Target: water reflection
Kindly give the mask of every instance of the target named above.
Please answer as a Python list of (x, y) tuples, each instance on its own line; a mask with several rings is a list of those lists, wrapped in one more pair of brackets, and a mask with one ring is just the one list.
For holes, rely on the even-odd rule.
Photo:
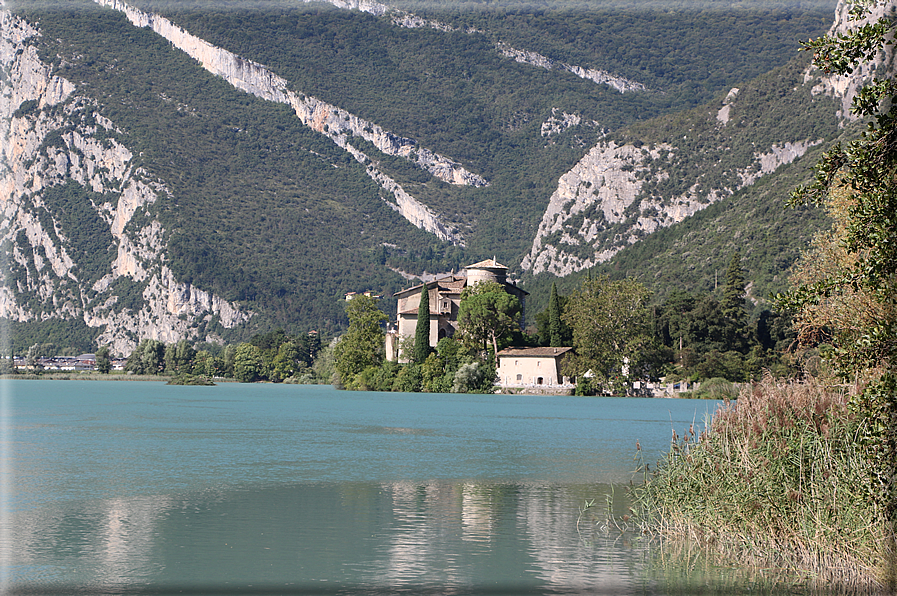
[(118, 585), (148, 582), (160, 571), (160, 565), (153, 552), (157, 545), (159, 521), (171, 505), (171, 499), (146, 497), (130, 499), (113, 499), (88, 503), (73, 507), (33, 509), (12, 515), (14, 545), (12, 583), (39, 583), (87, 585)]
[[(603, 483), (629, 481), (633, 446), (638, 439), (649, 461), (668, 446), (670, 424), (687, 426), (707, 404), (673, 400), (631, 400), (447, 395), (425, 402), (414, 396), (352, 393), (310, 386), (218, 386), (212, 415), (207, 388), (163, 388), (144, 383), (77, 382), (60, 391), (39, 380), (18, 384), (22, 394), (13, 422), (15, 485), (9, 488), (12, 549), (0, 576), (0, 588), (44, 594), (211, 593), (394, 593), (661, 594), (687, 590), (691, 563), (682, 572), (657, 563), (656, 549), (632, 535), (603, 532), (590, 513), (576, 529), (582, 503), (612, 493), (611, 509), (619, 515), (626, 509), (624, 494)], [(697, 579), (706, 587), (713, 582), (713, 569)]]
[(627, 549), (600, 547), (583, 540), (576, 529), (577, 505), (589, 487), (462, 482), (303, 484), (139, 498), (70, 503), (15, 513), (12, 585), (40, 589), (100, 587), (126, 589), (155, 586), (201, 588), (252, 586), (343, 589), (388, 588), (470, 591), (511, 587), (548, 593), (577, 593), (598, 586), (613, 585), (614, 591), (631, 592), (639, 567)]

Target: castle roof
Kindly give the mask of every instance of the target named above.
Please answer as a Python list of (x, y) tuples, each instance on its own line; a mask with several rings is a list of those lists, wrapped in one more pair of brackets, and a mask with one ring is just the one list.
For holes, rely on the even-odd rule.
[(574, 349), (571, 347), (510, 347), (498, 352), (498, 357), (557, 357)]
[(395, 293), (394, 296), (399, 297), (407, 296), (421, 291), (424, 286), (431, 288), (435, 286), (442, 294), (451, 294), (453, 293), (460, 294), (464, 287), (467, 278), (453, 275), (413, 286)]
[(471, 265), (464, 267), (466, 269), (503, 269), (507, 270), (509, 268), (503, 265), (498, 262), (494, 259), (487, 259)]

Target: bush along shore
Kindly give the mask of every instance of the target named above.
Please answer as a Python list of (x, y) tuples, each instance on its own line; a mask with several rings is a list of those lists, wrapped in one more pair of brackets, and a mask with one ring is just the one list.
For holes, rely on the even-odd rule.
[(632, 489), (633, 511), (644, 532), (666, 539), (682, 539), (719, 554), (734, 563), (777, 573), (813, 587), (860, 593), (883, 593), (894, 586), (892, 541), (888, 538), (885, 514), (877, 504), (869, 461), (860, 440), (865, 422), (851, 410), (848, 392), (831, 390), (819, 381), (778, 382), (768, 377), (761, 382), (743, 389), (737, 400), (721, 406), (701, 433), (692, 428), (679, 437), (674, 430), (671, 450), (650, 474), (644, 464), (645, 483)]

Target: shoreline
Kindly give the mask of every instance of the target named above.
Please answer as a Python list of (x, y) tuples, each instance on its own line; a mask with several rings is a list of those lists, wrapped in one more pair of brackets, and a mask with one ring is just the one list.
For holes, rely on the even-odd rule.
[[(104, 374), (91, 371), (89, 372), (53, 372), (41, 374), (28, 373), (22, 374), (8, 374), (0, 375), (0, 380), (56, 380), (61, 381), (65, 380), (80, 381), (129, 381), (152, 382), (162, 382), (166, 383), (177, 377), (168, 375), (140, 375), (120, 373), (114, 373)], [(215, 377), (210, 380), (216, 383), (237, 383), (236, 379), (220, 377)]]

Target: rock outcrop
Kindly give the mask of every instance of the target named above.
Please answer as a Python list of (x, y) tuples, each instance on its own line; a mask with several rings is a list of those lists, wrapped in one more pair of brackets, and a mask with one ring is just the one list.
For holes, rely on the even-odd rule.
[(369, 176), (394, 197), (393, 207), (413, 224), (448, 242), (463, 244), (463, 240), (455, 227), (408, 193), (395, 181), (377, 169), (372, 159), (362, 151), (349, 145), (354, 136), (370, 142), (385, 154), (404, 158), (439, 179), (451, 184), (478, 187), (488, 186), (488, 182), (482, 177), (470, 172), (454, 161), (419, 145), (416, 141), (390, 132), (345, 110), (316, 98), (296, 93), (288, 89), (288, 82), (265, 67), (216, 46), (191, 34), (162, 16), (142, 11), (120, 0), (93, 0), (99, 4), (123, 12), (135, 26), (150, 28), (196, 60), (208, 71), (223, 78), (235, 87), (263, 99), (290, 105), (299, 118), (305, 125), (326, 136), (367, 166)]
[(821, 140), (803, 140), (772, 145), (767, 151), (754, 153), (751, 162), (730, 172), (719, 172), (719, 179), (734, 179), (733, 184), (716, 188), (702, 186), (700, 174), (686, 191), (675, 196), (659, 196), (643, 192), (650, 181), (661, 182), (669, 178), (669, 172), (658, 163), (682, 150), (669, 144), (659, 144), (648, 149), (629, 144), (620, 146), (611, 141), (601, 141), (568, 172), (562, 176), (543, 216), (531, 248), (522, 261), (522, 267), (534, 273), (549, 272), (555, 275), (564, 276), (608, 260), (621, 249), (662, 228), (676, 223), (776, 170), (779, 166), (792, 162)]
[[(897, 54), (893, 49), (893, 45), (889, 45), (884, 50), (880, 50), (873, 60), (859, 64), (850, 75), (826, 74), (811, 66), (805, 74), (805, 83), (816, 83), (813, 88), (814, 93), (828, 95), (840, 99), (841, 107), (837, 114), (840, 119), (856, 119), (850, 110), (854, 98), (862, 86), (879, 72), (895, 72), (895, 58)], [(882, 17), (894, 18), (897, 14), (897, 5), (893, 2), (873, 3), (868, 16), (860, 21), (851, 20), (850, 11), (852, 4), (839, 0), (835, 13), (835, 20), (828, 34), (835, 36), (843, 34), (862, 25), (875, 22)]]
[[(655, 144), (646, 141), (620, 145), (603, 139), (567, 173), (562, 176), (543, 216), (530, 250), (521, 263), (523, 268), (533, 273), (548, 272), (562, 276), (607, 260), (620, 250), (662, 227), (672, 225), (772, 173), (779, 167), (792, 162), (823, 141), (817, 137), (786, 140), (789, 130), (778, 131), (781, 138), (763, 147), (734, 129), (749, 128), (740, 112), (742, 104), (753, 101), (763, 109), (752, 109), (753, 114), (774, 108), (775, 102), (761, 91), (757, 97), (745, 97), (745, 89), (733, 88), (718, 105), (703, 115), (709, 121), (683, 126), (686, 132), (701, 130), (696, 140), (687, 135)], [(894, 51), (879, 52), (875, 60), (858, 68), (849, 76), (828, 75), (810, 66), (803, 75), (803, 88), (780, 88), (779, 95), (799, 92), (811, 97), (828, 96), (834, 98), (833, 114), (842, 124), (851, 118), (850, 105), (859, 90), (876, 73), (895, 71)], [(842, 0), (836, 9), (832, 35), (844, 33), (859, 24), (849, 20), (849, 5)], [(897, 3), (877, 4), (866, 23), (897, 12)], [(674, 176), (678, 191), (666, 194), (657, 192), (658, 185)], [(740, 152), (740, 163), (733, 156), (733, 146), (752, 146), (753, 152)], [(542, 132), (545, 136), (565, 125), (567, 121), (554, 121)], [(778, 123), (766, 121), (763, 125), (766, 133), (775, 128)], [(700, 162), (703, 167), (695, 168), (693, 162)]]
[[(15, 321), (82, 319), (88, 326), (103, 329), (97, 343), (109, 345), (115, 353), (127, 354), (140, 338), (154, 338), (169, 342), (184, 338), (207, 340), (199, 329), (212, 320), (228, 329), (247, 321), (251, 314), (214, 295), (176, 281), (167, 265), (164, 245), (165, 231), (152, 214), (158, 197), (168, 193), (163, 182), (151, 178), (145, 171), (132, 165), (132, 152), (116, 139), (115, 125), (99, 115), (96, 103), (89, 98), (75, 95), (75, 85), (53, 74), (49, 66), (42, 63), (30, 41), (41, 34), (32, 25), (0, 9), (0, 65), (5, 76), (0, 99), (0, 115), (3, 157), (0, 172), (2, 215), (0, 237), (7, 247), (3, 287), (0, 291), (0, 316)], [(48, 193), (72, 183), (85, 191), (78, 195), (108, 228), (108, 268), (100, 272), (77, 260), (79, 253)], [(123, 286), (133, 292), (123, 307)]]

